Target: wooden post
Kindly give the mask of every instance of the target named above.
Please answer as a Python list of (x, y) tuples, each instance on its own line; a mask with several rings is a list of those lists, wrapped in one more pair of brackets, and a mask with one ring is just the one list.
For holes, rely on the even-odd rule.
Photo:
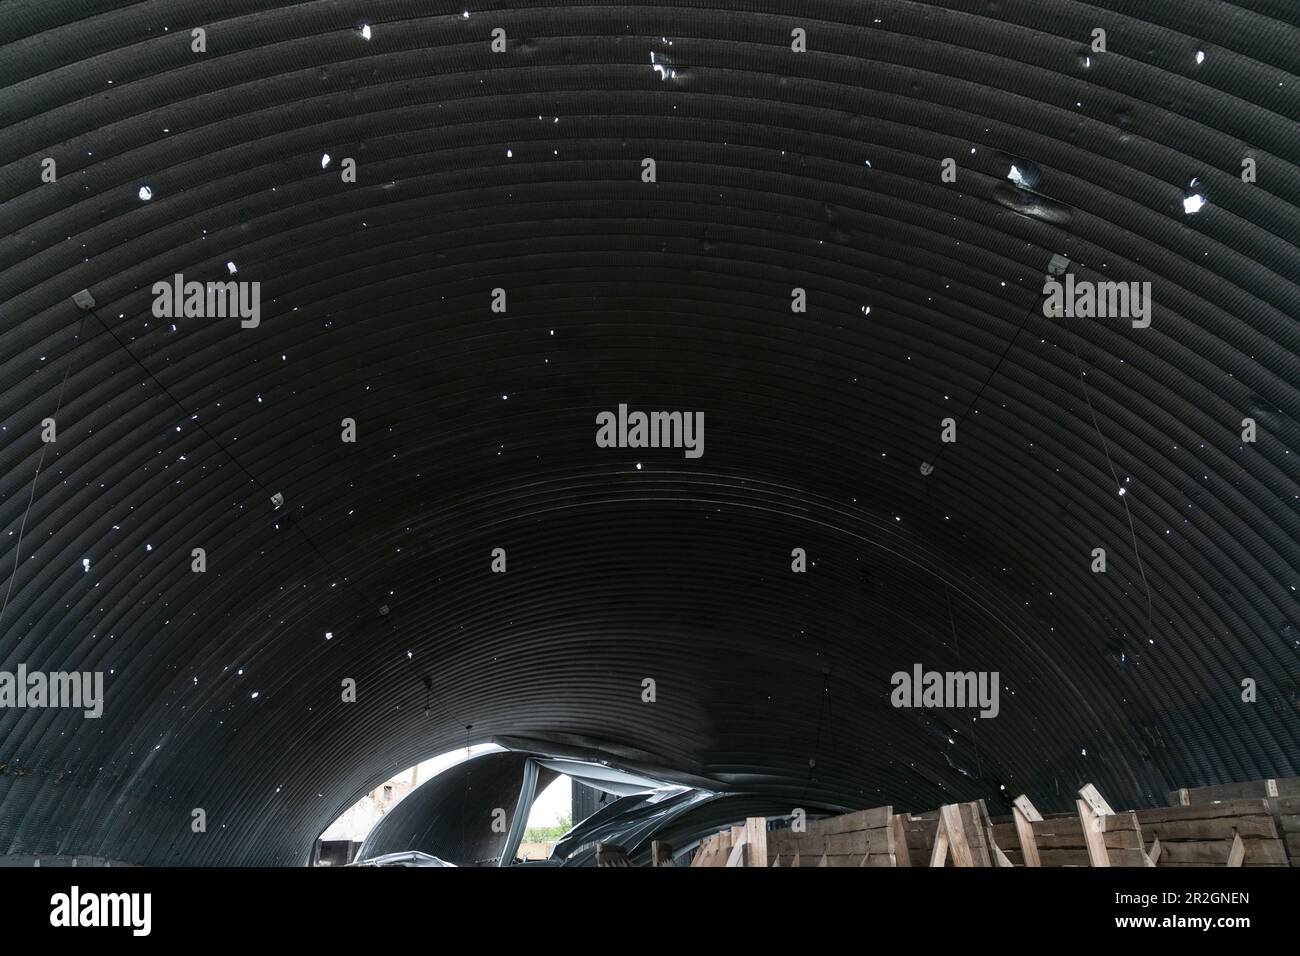
[(1041, 863), (1032, 826), (1033, 822), (1042, 820), (1041, 816), (1027, 796), (1022, 794), (1013, 801), (1013, 818), (1025, 867), (1040, 867)]
[(753, 867), (768, 867), (767, 838), (767, 819), (763, 817), (750, 817), (746, 819), (745, 832), (745, 840), (748, 847), (748, 856), (747, 865)]
[(732, 827), (732, 842), (730, 852), (726, 859), (725, 867), (743, 868), (746, 864), (746, 850), (745, 827)]
[(895, 857), (895, 865), (899, 867), (911, 867), (910, 856), (906, 840), (906, 834), (901, 815), (892, 815), (889, 824)]
[(662, 841), (653, 841), (651, 845), (651, 858), (653, 867), (672, 867), (676, 865), (673, 858), (672, 848), (670, 844)]
[(941, 819), (949, 851), (955, 867), (970, 868), (975, 866), (974, 858), (963, 823), (959, 804), (949, 804), (940, 808)]
[(948, 837), (942, 816), (938, 822), (929, 865), (933, 868), (945, 866), (948, 853)]
[(1091, 866), (1096, 867), (1110, 867), (1110, 861), (1105, 842), (1105, 830), (1104, 817), (1114, 812), (1093, 785), (1088, 784), (1079, 790), (1079, 798), (1076, 803)]

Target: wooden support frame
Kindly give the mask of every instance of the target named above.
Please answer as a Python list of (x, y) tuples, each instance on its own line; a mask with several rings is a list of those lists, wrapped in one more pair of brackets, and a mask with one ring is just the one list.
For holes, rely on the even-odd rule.
[(1110, 867), (1110, 861), (1105, 842), (1105, 817), (1113, 814), (1113, 810), (1092, 784), (1087, 784), (1078, 791), (1080, 799), (1076, 801), (1078, 812), (1091, 867)]
[(1033, 822), (1041, 822), (1043, 818), (1026, 795), (1022, 794), (1013, 801), (1013, 819), (1023, 860), (1026, 867), (1042, 867), (1033, 828)]
[(971, 868), (975, 866), (974, 858), (963, 823), (959, 804), (949, 804), (940, 808), (940, 816), (930, 860), (930, 867), (942, 867), (946, 865), (947, 858), (951, 855), (954, 867)]
[(906, 835), (902, 815), (891, 815), (889, 825), (895, 857), (895, 865), (899, 867), (911, 867), (910, 855), (906, 840)]

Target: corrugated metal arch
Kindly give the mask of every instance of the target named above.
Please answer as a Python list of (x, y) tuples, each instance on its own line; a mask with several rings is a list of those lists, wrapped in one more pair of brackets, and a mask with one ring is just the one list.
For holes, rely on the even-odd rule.
[[(1300, 16), (1289, 2), (893, 2), (561, 4), (469, 11), (419, 0), (323, 3), (228, 0), (213, 21), (204, 2), (11, 1), (0, 25), (1, 132), (0, 571), (17, 568), (0, 625), (0, 661), (108, 673), (106, 714), (97, 722), (60, 710), (0, 711), (0, 853), (77, 853), (145, 863), (303, 863), (322, 828), (369, 786), (426, 756), (497, 734), (602, 739), (685, 773), (782, 800), (911, 808), (1023, 790), (1048, 808), (1090, 780), (1118, 807), (1158, 801), (1167, 787), (1300, 772), (1297, 448)], [(1154, 324), (1044, 319), (1034, 300), (1054, 252), (1088, 278), (1153, 282)], [(996, 721), (890, 708), (888, 675), (914, 663), (1001, 672), (1006, 696)], [(705, 457), (595, 449), (593, 415), (618, 404), (706, 411)], [(263, 282), (263, 323), (152, 318), (153, 282), (226, 277)], [(1039, 200), (1016, 193), (1006, 178), (1013, 159), (1040, 169)], [(940, 454), (939, 420), (960, 417), (960, 442)], [(84, 318), (69, 301), (83, 287), (99, 299), (98, 318)], [(1181, 203), (1195, 177), (1210, 205), (1189, 217)], [(43, 449), (39, 423), (58, 407), (59, 441)], [(1094, 26), (1107, 29), (1109, 51), (1084, 62)], [(805, 547), (816, 566), (791, 575), (790, 548)], [(1107, 576), (1087, 571), (1096, 545), (1112, 558)], [(338, 442), (341, 418), (358, 420), (359, 444)], [(508, 549), (508, 574), (489, 573), (491, 548)], [(809, 53), (790, 53), (792, 27), (808, 29)], [(1238, 440), (1243, 416), (1260, 422), (1256, 445)], [(1241, 678), (1259, 680), (1259, 703), (1241, 703)], [(209, 572), (190, 573), (191, 548), (207, 548)], [(194, 26), (208, 29), (208, 54), (189, 52)], [(509, 312), (489, 312), (492, 288), (508, 289)], [(358, 160), (358, 183), (340, 182), (341, 158)], [(509, 53), (490, 53), (493, 26), (509, 34)], [(808, 290), (807, 315), (788, 308), (794, 286)], [(942, 158), (958, 160), (958, 183), (939, 181)], [(658, 183), (639, 181), (644, 156), (658, 160)], [(342, 679), (358, 681), (358, 703), (340, 703)], [(58, 182), (40, 183), (42, 158), (57, 160)], [(1242, 158), (1257, 160), (1258, 183), (1240, 180)], [(191, 832), (195, 807), (207, 810), (208, 833)], [(1055, 222), (1017, 213), (1036, 201)]]

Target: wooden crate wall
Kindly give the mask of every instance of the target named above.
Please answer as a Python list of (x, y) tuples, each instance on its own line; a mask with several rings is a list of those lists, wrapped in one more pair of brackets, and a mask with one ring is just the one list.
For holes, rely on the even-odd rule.
[(831, 866), (835, 867), (882, 866), (898, 866), (894, 827), (890, 826), (893, 815), (891, 807), (880, 807), (822, 819), (808, 821), (806, 832), (799, 833), (789, 829), (770, 830), (767, 834), (767, 851), (770, 865), (793, 866), (797, 854), (800, 867)]
[(1286, 849), (1267, 801), (1256, 799), (1150, 809), (1134, 811), (1148, 840), (1159, 837), (1161, 850), (1157, 865), (1161, 867), (1180, 866), (1226, 866), (1232, 849), (1234, 834), (1241, 836), (1245, 852), (1241, 866), (1288, 866)]

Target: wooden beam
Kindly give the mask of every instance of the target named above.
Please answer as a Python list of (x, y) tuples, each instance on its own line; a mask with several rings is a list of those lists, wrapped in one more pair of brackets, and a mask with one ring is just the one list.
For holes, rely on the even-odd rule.
[(1087, 784), (1079, 790), (1079, 796), (1089, 803), (1089, 804), (1099, 816), (1106, 816), (1113, 815), (1115, 812), (1092, 784)]
[(975, 866), (974, 858), (963, 823), (959, 804), (949, 804), (940, 808), (941, 819), (947, 839), (948, 849), (955, 867), (970, 868)]
[(1023, 794), (1013, 801), (1013, 819), (1025, 867), (1040, 867), (1041, 863), (1032, 825), (1034, 821), (1041, 821), (1042, 817), (1027, 796)]
[(725, 864), (726, 867), (735, 867), (740, 868), (746, 866), (746, 844), (742, 834), (741, 838), (733, 843), (730, 853)]
[(892, 840), (894, 846), (893, 850), (895, 857), (895, 865), (899, 867), (911, 867), (910, 856), (906, 840), (906, 834), (901, 815), (892, 815), (889, 824)]
[(710, 837), (702, 839), (697, 847), (689, 865), (691, 867), (703, 867), (705, 859), (709, 852), (714, 837)]
[(996, 867), (1014, 867), (1014, 865), (993, 840), (993, 835), (990, 827), (988, 834), (989, 844), (993, 851)]
[(1104, 819), (1091, 802), (1085, 799), (1077, 799), (1076, 804), (1090, 863), (1094, 867), (1110, 867), (1110, 861), (1105, 843), (1104, 828)]
[(1157, 836), (1153, 841), (1151, 848), (1146, 854), (1151, 866), (1157, 865), (1161, 854), (1161, 848), (1159, 839)]
[(767, 832), (767, 819), (763, 817), (750, 817), (746, 819), (745, 832), (745, 841), (748, 847), (748, 853), (747, 866), (756, 867), (768, 867)]
[(938, 822), (929, 865), (933, 868), (945, 866), (948, 853), (948, 839), (944, 820), (942, 816)]
[(1013, 806), (1021, 811), (1022, 815), (1030, 822), (1036, 822), (1044, 820), (1041, 815), (1026, 795), (1022, 794), (1013, 801)]

